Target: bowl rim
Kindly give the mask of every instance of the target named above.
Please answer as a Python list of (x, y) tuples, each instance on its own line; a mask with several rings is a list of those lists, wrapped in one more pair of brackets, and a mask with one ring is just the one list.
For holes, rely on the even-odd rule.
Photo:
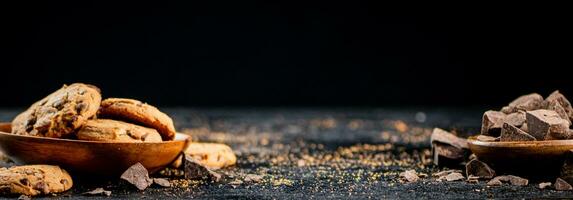
[(471, 137), (467, 139), (468, 144), (471, 145), (486, 147), (497, 147), (512, 148), (535, 147), (540, 147), (563, 146), (573, 146), (573, 141), (572, 139), (564, 140), (554, 140), (532, 141), (513, 141), (503, 142), (497, 141), (493, 142), (481, 141)]
[[(172, 143), (187, 142), (191, 140), (191, 139), (190, 135), (185, 134), (177, 132), (176, 135), (176, 139), (168, 141), (154, 142), (131, 142), (119, 141), (121, 142), (115, 141), (97, 141), (81, 140), (69, 139), (55, 138), (45, 137), (33, 136), (21, 135), (13, 134), (2, 131), (0, 131), (0, 135), (3, 135), (9, 137), (23, 138), (30, 139), (42, 140), (60, 142), (72, 142), (76, 143), (97, 144), (167, 144)], [(181, 136), (184, 138), (177, 139), (177, 136)]]

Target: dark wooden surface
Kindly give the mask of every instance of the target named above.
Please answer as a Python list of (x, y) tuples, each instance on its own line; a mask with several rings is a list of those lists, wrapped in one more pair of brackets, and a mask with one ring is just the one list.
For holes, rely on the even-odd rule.
[[(297, 199), (310, 197), (319, 198), (401, 198), (405, 199), (424, 198), (530, 198), (573, 197), (573, 192), (561, 192), (548, 189), (544, 190), (537, 189), (537, 182), (532, 181), (528, 186), (523, 187), (506, 185), (498, 187), (487, 187), (484, 181), (474, 185), (464, 182), (437, 182), (433, 177), (423, 178), (418, 183), (401, 183), (397, 181), (398, 173), (409, 169), (428, 174), (443, 170), (431, 164), (429, 154), (429, 135), (433, 127), (455, 130), (461, 135), (470, 135), (478, 132), (483, 110), (479, 109), (439, 108), (399, 109), (354, 109), (350, 108), (316, 109), (197, 109), (174, 108), (165, 110), (174, 118), (179, 131), (190, 134), (198, 141), (222, 142), (231, 145), (238, 156), (238, 162), (236, 166), (218, 171), (227, 175), (221, 183), (190, 182), (188, 186), (178, 185), (170, 188), (161, 188), (154, 186), (143, 192), (138, 191), (114, 179), (104, 180), (90, 180), (79, 177), (74, 177), (75, 184), (72, 190), (54, 197), (95, 198), (109, 198), (100, 196), (92, 197), (82, 196), (81, 193), (100, 187), (112, 190), (112, 198), (140, 198), (159, 199), (176, 197), (181, 198), (214, 198)], [(264, 175), (262, 182), (236, 184), (248, 174)], [(5, 109), (0, 112), (0, 120), (9, 120), (19, 112), (14, 109)]]

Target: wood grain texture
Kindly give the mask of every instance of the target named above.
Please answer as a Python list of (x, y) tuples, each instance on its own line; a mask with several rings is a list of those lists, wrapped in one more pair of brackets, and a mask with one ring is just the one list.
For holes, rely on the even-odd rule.
[(530, 175), (553, 175), (558, 172), (563, 162), (564, 154), (571, 149), (573, 149), (573, 140), (557, 140), (535, 141), (494, 142), (489, 142), (479, 141), (472, 136), (468, 141), (469, 148), (480, 160), (484, 161), (493, 167), (496, 171), (503, 170), (514, 173)]

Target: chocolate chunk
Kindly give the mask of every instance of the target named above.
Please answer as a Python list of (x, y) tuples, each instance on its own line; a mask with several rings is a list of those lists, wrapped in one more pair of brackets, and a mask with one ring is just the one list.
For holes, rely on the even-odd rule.
[(94, 189), (94, 190), (83, 193), (83, 195), (101, 195), (110, 196), (112, 192), (104, 189), (102, 188), (98, 188)]
[(557, 178), (554, 184), (555, 189), (561, 191), (569, 190), (573, 190), (573, 187), (568, 183), (564, 180), (560, 178)]
[(20, 195), (18, 198), (18, 200), (31, 200), (31, 197), (26, 195)]
[(477, 141), (488, 142), (492, 142), (499, 141), (499, 138), (492, 137), (490, 136), (482, 135), (478, 135), (475, 139), (479, 140)]
[[(520, 186), (524, 186), (528, 185), (528, 180), (517, 176), (509, 175), (505, 175), (507, 176), (498, 176), (494, 178), (487, 183), (489, 185), (498, 185), (498, 182), (502, 183), (504, 182), (508, 182), (513, 185)], [(491, 182), (492, 184), (489, 183)]]
[(466, 164), (466, 176), (468, 177), (473, 176), (478, 177), (484, 179), (490, 179), (494, 177), (495, 175), (495, 171), (487, 165), (487, 164), (476, 159), (473, 159)]
[(430, 139), (432, 143), (436, 143), (437, 142), (446, 144), (462, 149), (468, 149), (468, 147), (467, 140), (463, 138), (460, 138), (453, 134), (442, 129), (438, 128), (434, 128)]
[(510, 102), (508, 106), (502, 108), (501, 112), (508, 114), (516, 112), (521, 110), (522, 111), (527, 111), (539, 109), (543, 106), (543, 97), (540, 95), (536, 93), (531, 93), (533, 94), (524, 95), (519, 97), (511, 102)]
[(503, 122), (517, 127), (521, 127), (525, 122), (526, 121), (525, 112), (520, 111), (518, 112), (513, 113), (506, 115), (506, 116), (503, 120)]
[(543, 183), (539, 183), (538, 186), (539, 189), (544, 189), (552, 185), (552, 183), (550, 182), (541, 182)]
[(450, 145), (446, 145), (441, 143), (433, 143), (432, 146), (432, 150), (434, 158), (434, 164), (438, 165), (442, 164), (441, 160), (445, 157), (444, 161), (447, 162), (451, 161), (456, 162), (454, 161), (459, 161), (461, 162), (465, 157), (467, 153), (467, 150), (458, 148)]
[(514, 126), (504, 122), (501, 134), (500, 141), (534, 141), (537, 139), (520, 129)]
[(551, 104), (556, 104), (558, 103), (564, 110), (569, 118), (569, 121), (573, 121), (573, 108), (570, 102), (566, 99), (564, 95), (563, 95), (557, 90), (556, 90), (547, 97), (544, 102), (548, 105)]
[(503, 113), (498, 111), (489, 110), (484, 113), (482, 118), (482, 122), (481, 133), (483, 135), (495, 136), (495, 137), (499, 136), (503, 123), (504, 118), (505, 120), (506, 114)]
[(439, 178), (438, 179), (439, 181), (443, 181), (444, 180), (448, 182), (462, 180), (464, 179), (464, 177), (461, 173), (457, 172), (454, 172), (450, 173), (446, 175)]
[(452, 170), (448, 170), (437, 172), (432, 174), (433, 177), (439, 177), (437, 178), (444, 176), (445, 176), (451, 173), (458, 172), (456, 173), (460, 173), (463, 171), (459, 170), (453, 169)]
[(552, 110), (556, 112), (561, 118), (567, 120), (571, 125), (571, 120), (570, 120), (568, 115), (563, 107), (557, 102), (549, 102), (547, 106), (546, 107), (547, 110)]
[(218, 182), (222, 179), (221, 175), (209, 169), (201, 164), (192, 157), (189, 155), (185, 155), (184, 165), (185, 177), (187, 179), (197, 179), (210, 180), (214, 182)]
[(408, 182), (415, 182), (419, 180), (419, 178), (415, 170), (408, 170), (404, 172), (401, 172), (399, 175), (399, 177), (403, 179), (401, 180), (406, 180)]
[(140, 190), (145, 190), (148, 186), (152, 184), (152, 180), (149, 177), (148, 171), (145, 168), (141, 163), (136, 163), (138, 164), (133, 165), (129, 168), (121, 175), (121, 179), (122, 179), (128, 182), (136, 187)]
[(170, 181), (164, 178), (153, 178), (153, 183), (154, 183), (160, 186), (165, 187), (171, 187), (171, 183), (169, 182)]
[(448, 132), (438, 128), (435, 128), (432, 133), (431, 138), (432, 149), (434, 160), (433, 160), (436, 165), (442, 165), (455, 164), (459, 163), (464, 160), (468, 153), (468, 149), (467, 140), (456, 136)]
[(538, 140), (563, 139), (567, 139), (569, 136), (569, 127), (570, 125), (568, 121), (561, 118), (555, 111), (541, 109), (539, 110), (531, 111), (527, 111), (526, 116), (526, 120), (528, 125), (529, 133)]

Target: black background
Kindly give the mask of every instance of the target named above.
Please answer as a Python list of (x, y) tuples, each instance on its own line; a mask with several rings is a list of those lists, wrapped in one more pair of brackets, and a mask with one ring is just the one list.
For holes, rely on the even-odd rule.
[(144, 2), (104, 4), (30, 3), (3, 6), (0, 53), (3, 95), (0, 99), (0, 107), (26, 106), (55, 90), (65, 83), (85, 82), (100, 86), (105, 97), (131, 97), (162, 106), (463, 106), (500, 107), (521, 94), (536, 92), (546, 95), (557, 88), (573, 98), (573, 81), (568, 70), (571, 66), (571, 15), (564, 5), (479, 5), (475, 4), (411, 5), (389, 5), (372, 2), (356, 1), (317, 3), (303, 3), (267, 1)]

